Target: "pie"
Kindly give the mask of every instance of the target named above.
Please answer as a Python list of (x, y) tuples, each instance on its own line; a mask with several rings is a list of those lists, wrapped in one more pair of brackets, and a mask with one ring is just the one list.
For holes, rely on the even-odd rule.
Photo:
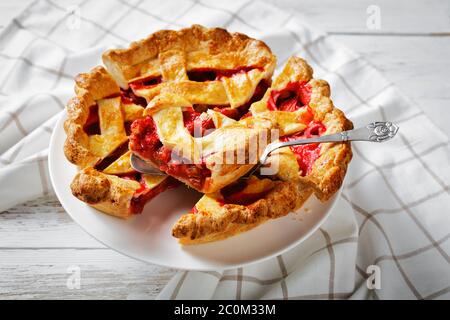
[[(350, 143), (314, 144), (282, 148), (272, 153), (268, 161), (269, 167), (246, 179), (242, 178), (254, 165), (266, 144), (273, 141), (299, 139), (352, 129), (352, 123), (331, 103), (329, 86), (325, 81), (313, 79), (312, 70), (303, 59), (291, 57), (273, 84), (271, 80), (277, 59), (263, 42), (238, 33), (230, 33), (220, 28), (206, 28), (196, 25), (179, 31), (159, 31), (125, 49), (109, 50), (102, 55), (105, 67), (98, 67), (76, 78), (76, 96), (67, 104), (68, 116), (65, 126), (67, 137), (65, 145), (66, 158), (80, 168), (71, 185), (72, 193), (79, 199), (106, 213), (125, 218), (141, 212), (146, 202), (165, 190), (184, 184), (204, 194), (191, 211), (181, 216), (173, 227), (172, 234), (183, 244), (194, 244), (223, 239), (252, 228), (270, 219), (283, 216), (299, 208), (314, 193), (321, 201), (327, 201), (340, 187), (352, 156)], [(134, 171), (130, 164), (131, 152), (164, 172), (166, 176), (141, 174)]]

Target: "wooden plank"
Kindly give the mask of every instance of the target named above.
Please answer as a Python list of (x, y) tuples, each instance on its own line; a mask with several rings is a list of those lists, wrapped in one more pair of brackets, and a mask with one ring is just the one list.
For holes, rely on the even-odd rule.
[(6, 211), (0, 215), (0, 248), (104, 248), (104, 246), (86, 233), (73, 221), (60, 205), (55, 196), (45, 197), (19, 205)]
[[(176, 272), (173, 270), (139, 262), (107, 249), (51, 249), (29, 250), (22, 249), (0, 250), (0, 299), (121, 299), (153, 299)], [(74, 275), (74, 268), (79, 268), (80, 273), (80, 289), (67, 287), (68, 278)]]
[(367, 36), (337, 35), (330, 37), (347, 46), (360, 54), (376, 67), (403, 92), (419, 105), (422, 110), (450, 137), (450, 129), (448, 125), (449, 117), (447, 110), (450, 99), (450, 82), (448, 78), (450, 71), (450, 50), (449, 39), (445, 37), (430, 37), (412, 36), (408, 37), (394, 36)]
[[(151, 299), (155, 297), (175, 273), (176, 271), (167, 268), (140, 262), (122, 255), (105, 247), (87, 234), (64, 212), (55, 196), (47, 196), (22, 204), (0, 214), (0, 299), (25, 299), (29, 298), (48, 299)], [(70, 266), (79, 266), (81, 273), (81, 289), (68, 289), (66, 285), (67, 278), (72, 274), (67, 271)]]
[[(321, 29), (331, 33), (361, 33), (365, 34), (369, 33), (414, 34), (440, 34), (444, 33), (450, 35), (450, 1), (434, 0), (398, 0), (394, 1), (390, 0), (360, 0), (356, 1), (350, 0), (341, 1), (327, 0), (320, 1), (312, 0), (293, 1), (291, 0), (266, 0), (266, 1), (291, 12), (303, 15), (308, 21), (312, 22)], [(369, 15), (366, 11), (370, 5), (376, 5), (380, 8), (381, 24), (381, 30), (371, 30), (367, 28), (366, 22)]]
[(27, 213), (5, 214), (0, 215), (0, 249), (3, 248), (104, 248), (104, 246), (86, 233), (74, 222), (70, 218), (66, 213), (44, 212), (38, 213)]

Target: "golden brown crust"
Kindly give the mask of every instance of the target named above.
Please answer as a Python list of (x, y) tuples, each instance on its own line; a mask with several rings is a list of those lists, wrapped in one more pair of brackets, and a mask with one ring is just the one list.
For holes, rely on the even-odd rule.
[(114, 80), (109, 74), (106, 69), (100, 66), (97, 66), (88, 73), (81, 73), (75, 77), (75, 91), (77, 95), (89, 94), (94, 101), (102, 99), (110, 96), (120, 92), (120, 88)]
[[(179, 239), (181, 244), (196, 244), (223, 239), (251, 229), (270, 219), (275, 219), (286, 215), (302, 206), (312, 193), (310, 189), (301, 187), (297, 180), (288, 182), (276, 181), (273, 189), (262, 198), (247, 206), (232, 204), (217, 205), (216, 211), (201, 211), (201, 209), (196, 213), (191, 213), (181, 216), (173, 227), (172, 232), (173, 236)], [(205, 194), (204, 198), (210, 196)]]
[[(95, 67), (88, 73), (82, 73), (75, 78), (75, 87), (76, 97), (70, 99), (66, 107), (68, 116), (64, 124), (67, 137), (64, 146), (64, 151), (67, 159), (81, 169), (70, 184), (73, 195), (82, 201), (105, 213), (122, 218), (132, 217), (131, 204), (136, 191), (142, 187), (139, 182), (123, 178), (114, 174), (127, 174), (134, 172), (129, 163), (130, 152), (126, 152), (119, 158), (108, 166), (105, 171), (113, 174), (106, 174), (94, 168), (95, 165), (128, 140), (124, 127), (124, 121), (130, 121), (143, 115), (143, 108), (133, 104), (128, 104), (123, 108), (120, 96), (120, 89), (114, 80), (103, 67)], [(89, 116), (90, 108), (97, 105), (99, 109), (100, 125), (101, 135), (89, 135), (84, 131), (84, 126)], [(157, 183), (152, 187), (156, 187)]]
[(204, 68), (231, 69), (242, 66), (263, 66), (268, 68), (265, 72), (272, 73), (275, 66), (275, 58), (272, 54), (270, 49), (264, 42), (253, 39), (243, 34), (237, 33), (229, 33), (226, 29), (216, 28), (208, 28), (198, 25), (193, 26), (178, 31), (168, 30), (161, 30), (152, 34), (145, 39), (131, 43), (129, 48), (109, 50), (103, 54), (103, 62), (122, 88), (127, 88), (130, 80), (151, 75), (160, 74), (160, 53), (173, 52), (177, 54), (182, 53), (188, 55), (187, 68)]
[(123, 179), (112, 175), (108, 175), (98, 171), (91, 167), (88, 167), (77, 173), (71, 184), (72, 193), (75, 197), (101, 211), (120, 218), (129, 218), (133, 214), (130, 209), (131, 201), (136, 190), (140, 188), (140, 184), (136, 181)]
[(81, 168), (88, 166), (93, 166), (99, 159), (92, 151), (89, 145), (89, 138), (83, 128), (89, 115), (90, 108), (94, 106), (98, 100), (115, 95), (120, 94), (120, 89), (113, 79), (103, 67), (95, 67), (88, 73), (79, 74), (75, 79), (76, 84), (75, 87), (76, 97), (69, 100), (66, 107), (67, 115), (67, 119), (64, 124), (64, 128), (67, 136), (64, 146), (64, 152), (68, 160)]
[[(322, 201), (326, 201), (339, 190), (344, 180), (348, 165), (352, 157), (352, 152), (350, 142), (322, 144), (321, 155), (314, 163), (311, 173), (305, 177), (303, 182), (313, 188), (316, 196)], [(326, 115), (323, 122), (327, 128), (326, 134), (330, 134), (353, 129), (353, 124), (344, 116), (343, 112), (338, 109), (334, 108), (331, 112)]]

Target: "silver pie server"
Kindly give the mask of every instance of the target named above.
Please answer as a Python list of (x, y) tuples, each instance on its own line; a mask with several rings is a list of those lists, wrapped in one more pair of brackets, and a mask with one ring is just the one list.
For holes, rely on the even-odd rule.
[(399, 126), (391, 122), (374, 122), (363, 127), (355, 129), (313, 138), (292, 140), (284, 142), (274, 142), (267, 145), (259, 159), (258, 163), (245, 175), (240, 178), (247, 179), (261, 168), (265, 163), (272, 152), (283, 147), (309, 144), (314, 143), (331, 143), (351, 141), (385, 142), (393, 138), (397, 133), (399, 129)]
[(132, 153), (130, 159), (130, 161), (132, 168), (138, 172), (146, 174), (161, 175), (167, 175), (162, 171), (161, 171), (147, 162), (136, 155)]
[[(352, 141), (383, 142), (390, 140), (396, 135), (399, 129), (399, 126), (391, 122), (373, 122), (364, 127), (323, 136), (305, 139), (299, 139), (282, 142), (279, 141), (271, 143), (267, 145), (255, 166), (245, 175), (240, 178), (243, 179), (247, 179), (261, 168), (266, 162), (270, 154), (274, 151), (280, 148), (289, 146), (302, 145), (314, 143), (334, 143)], [(134, 154), (131, 154), (131, 165), (136, 171), (148, 174), (165, 175), (165, 173), (154, 167)]]

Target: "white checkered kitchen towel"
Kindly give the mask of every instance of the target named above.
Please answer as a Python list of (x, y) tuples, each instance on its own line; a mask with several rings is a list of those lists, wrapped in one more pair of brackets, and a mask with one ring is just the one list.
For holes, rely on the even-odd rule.
[[(309, 239), (291, 251), (262, 263), (224, 272), (180, 272), (169, 282), (158, 298), (194, 299), (201, 298), (247, 299), (346, 298), (392, 298), (417, 299), (450, 298), (450, 226), (449, 203), (450, 159), (449, 138), (433, 125), (420, 109), (399, 93), (397, 89), (364, 60), (306, 24), (302, 18), (257, 1), (115, 1), (35, 1), (0, 34), (0, 211), (19, 203), (51, 192), (47, 168), (47, 149), (52, 128), (65, 103), (73, 93), (73, 76), (100, 63), (101, 53), (108, 47), (127, 44), (162, 28), (177, 28), (195, 23), (211, 26), (222, 26), (266, 41), (278, 57), (280, 68), (293, 53), (303, 57), (314, 67), (316, 77), (325, 79), (331, 84), (333, 101), (359, 126), (375, 120), (390, 120), (400, 124), (399, 138), (381, 145), (358, 143), (353, 144), (355, 154), (349, 170), (343, 192), (332, 215)], [(381, 289), (369, 289), (366, 283), (367, 268), (372, 265), (378, 266), (381, 273)]]

